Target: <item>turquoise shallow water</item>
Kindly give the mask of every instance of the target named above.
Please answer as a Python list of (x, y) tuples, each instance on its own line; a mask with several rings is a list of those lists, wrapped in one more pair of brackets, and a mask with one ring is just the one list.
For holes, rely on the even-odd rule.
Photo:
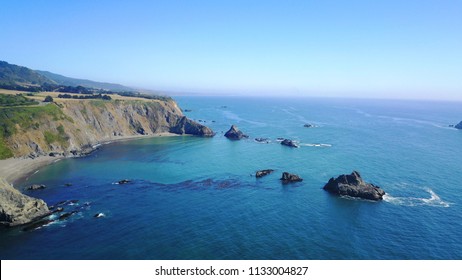
[[(462, 103), (328, 99), (291, 99), (178, 97), (178, 102), (190, 118), (203, 121), (218, 133), (214, 138), (179, 137), (162, 137), (109, 144), (85, 158), (63, 160), (40, 171), (21, 184), (44, 183), (47, 189), (30, 193), (52, 204), (65, 200), (80, 200), (74, 205), (65, 205), (66, 211), (78, 209), (79, 213), (67, 220), (51, 224), (31, 232), (22, 232), (18, 229), (0, 231), (0, 259), (462, 259), (462, 204), (460, 175), (462, 147), (462, 131), (447, 127), (462, 120)], [(365, 180), (381, 186), (388, 194), (383, 202), (373, 202), (335, 197), (321, 190), (329, 178), (358, 169)], [(222, 135), (233, 123), (250, 136), (248, 140), (230, 141)], [(283, 171), (295, 172), (304, 178), (304, 182), (283, 186), (279, 179)], [(299, 140), (302, 147), (295, 149), (281, 146), (276, 140), (277, 136)], [(250, 175), (258, 169), (275, 168), (275, 173), (258, 180)], [(271, 138), (269, 145), (255, 142), (255, 137)], [(131, 184), (119, 185), (113, 183), (125, 178), (133, 180)], [(303, 128), (304, 123), (315, 123), (317, 128)], [(96, 219), (92, 215), (103, 212), (107, 217)]]

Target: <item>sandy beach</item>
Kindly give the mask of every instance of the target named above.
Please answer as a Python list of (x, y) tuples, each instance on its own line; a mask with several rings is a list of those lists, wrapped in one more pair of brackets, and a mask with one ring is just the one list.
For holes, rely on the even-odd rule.
[[(66, 157), (61, 156), (57, 156), (53, 157), (49, 156), (41, 156), (34, 159), (28, 158), (11, 158), (3, 160), (0, 160), (0, 178), (4, 178), (7, 182), (15, 186), (18, 180), (36, 172), (45, 166), (54, 163)], [(107, 144), (118, 141), (125, 141), (143, 138), (160, 137), (180, 136), (181, 135), (165, 132), (163, 133), (158, 133), (151, 135), (141, 135), (121, 136), (115, 137), (106, 141), (103, 141), (99, 144), (102, 145)]]

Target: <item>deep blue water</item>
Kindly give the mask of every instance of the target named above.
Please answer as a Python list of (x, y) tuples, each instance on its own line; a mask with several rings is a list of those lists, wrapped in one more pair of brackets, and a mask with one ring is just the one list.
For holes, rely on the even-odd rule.
[[(0, 259), (462, 259), (462, 182), (461, 177), (462, 131), (447, 127), (462, 120), (462, 104), (445, 102), (320, 99), (291, 99), (178, 97), (177, 101), (190, 118), (203, 121), (218, 133), (214, 138), (181, 137), (162, 137), (109, 144), (85, 158), (63, 160), (40, 171), (21, 184), (44, 183), (49, 188), (28, 194), (41, 198), (51, 205), (63, 200), (78, 199), (77, 205), (65, 205), (65, 212), (79, 208), (79, 213), (65, 221), (54, 223), (30, 232), (22, 232), (18, 229), (0, 231)], [(328, 178), (358, 170), (364, 179), (382, 187), (388, 194), (383, 202), (374, 202), (336, 197), (322, 190)], [(232, 123), (251, 136), (248, 140), (230, 141), (222, 136)], [(299, 174), (305, 181), (283, 186), (279, 180), (283, 170)], [(300, 140), (301, 147), (295, 150), (276, 143), (277, 136)], [(258, 169), (275, 168), (275, 173), (261, 179), (250, 176)], [(273, 141), (268, 144), (255, 143), (255, 137), (267, 137)], [(130, 184), (118, 185), (113, 183), (125, 178), (133, 180)], [(303, 128), (304, 123), (315, 123), (317, 128)], [(92, 215), (103, 212), (107, 217), (96, 219)], [(318, 147), (310, 144), (327, 144)]]

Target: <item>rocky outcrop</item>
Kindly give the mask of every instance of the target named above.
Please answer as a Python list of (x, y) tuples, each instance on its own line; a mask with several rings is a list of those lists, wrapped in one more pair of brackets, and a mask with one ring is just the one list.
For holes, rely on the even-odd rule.
[(454, 127), (457, 129), (462, 129), (462, 121), (460, 122), (456, 125)]
[(187, 134), (206, 137), (213, 137), (215, 134), (211, 129), (207, 127), (189, 119), (184, 116), (179, 119), (175, 125), (170, 128), (170, 132), (172, 133), (179, 134)]
[(16, 226), (29, 223), (47, 215), (50, 213), (46, 203), (43, 200), (29, 197), (21, 193), (10, 185), (7, 182), (0, 178), (0, 225), (7, 226)]
[(226, 132), (224, 136), (228, 138), (228, 139), (235, 140), (239, 140), (243, 138), (247, 138), (250, 137), (241, 132), (237, 127), (238, 126), (232, 125), (230, 129)]
[(341, 175), (336, 178), (337, 179), (331, 178), (323, 188), (325, 190), (333, 194), (345, 196), (356, 197), (371, 200), (382, 200), (385, 193), (381, 188), (372, 184), (365, 182), (357, 171), (353, 171), (350, 175)]
[(294, 141), (289, 139), (285, 139), (281, 142), (281, 146), (282, 145), (290, 147), (298, 148), (300, 146)]
[(300, 182), (304, 180), (299, 176), (295, 174), (292, 174), (288, 172), (283, 172), (281, 179), (280, 179), (284, 184), (296, 182)]
[(275, 170), (272, 169), (265, 169), (267, 170), (263, 170), (257, 171), (255, 176), (257, 177), (255, 178), (260, 178), (270, 174)]

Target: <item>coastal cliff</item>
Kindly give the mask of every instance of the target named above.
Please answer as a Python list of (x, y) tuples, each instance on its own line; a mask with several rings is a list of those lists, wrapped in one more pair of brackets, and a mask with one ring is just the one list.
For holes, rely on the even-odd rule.
[(15, 157), (28, 157), (33, 158), (46, 155), (59, 156), (77, 156), (91, 151), (95, 145), (105, 142), (121, 139), (132, 136), (147, 135), (157, 135), (163, 133), (188, 134), (200, 136), (213, 136), (214, 134), (211, 129), (186, 118), (174, 100), (167, 98), (163, 100), (152, 100), (136, 98), (126, 98), (107, 101), (103, 100), (85, 100), (57, 99), (52, 103), (37, 106), (6, 108), (0, 109), (0, 159)]

